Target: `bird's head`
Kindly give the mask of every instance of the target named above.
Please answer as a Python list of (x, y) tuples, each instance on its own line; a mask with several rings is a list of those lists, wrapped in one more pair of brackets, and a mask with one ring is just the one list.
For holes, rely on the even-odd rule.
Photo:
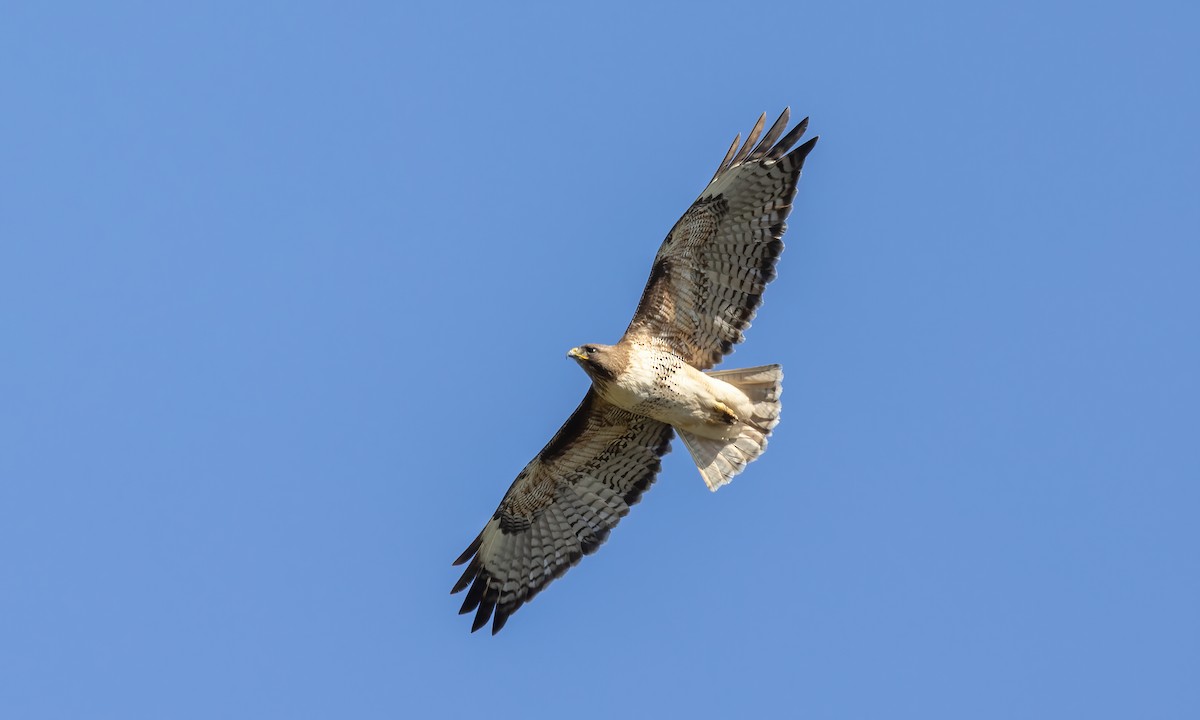
[(572, 349), (567, 353), (567, 357), (574, 359), (593, 380), (612, 380), (616, 375), (618, 370), (613, 346), (586, 344)]

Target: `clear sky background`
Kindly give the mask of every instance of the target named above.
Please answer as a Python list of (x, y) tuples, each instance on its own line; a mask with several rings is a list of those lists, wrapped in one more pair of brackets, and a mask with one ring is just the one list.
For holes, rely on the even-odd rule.
[[(563, 4), (123, 3), (6, 3), (0, 35), (0, 718), (394, 718), (427, 717), (1200, 718), (1200, 131), (1196, 4), (1000, 3)], [(468, 633), (450, 563), (481, 528), (513, 478), (577, 405), (588, 380), (563, 353), (580, 342), (614, 342), (632, 313), (659, 241), (708, 180), (734, 134), (788, 105), (822, 137), (805, 170), (775, 284), (731, 367), (781, 361), (787, 372), (784, 418), (765, 457), (718, 494), (709, 494), (681, 446), (667, 458), (659, 481), (601, 549), (514, 616), (499, 637)]]

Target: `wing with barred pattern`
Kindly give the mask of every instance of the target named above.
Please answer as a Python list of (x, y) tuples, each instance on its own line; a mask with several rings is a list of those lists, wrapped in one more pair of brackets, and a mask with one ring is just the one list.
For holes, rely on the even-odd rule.
[(475, 611), (472, 633), (493, 619), (492, 634), (499, 631), (513, 612), (580, 560), (582, 556), (594, 552), (654, 480), (661, 466), (660, 458), (668, 452), (673, 432), (668, 425), (621, 410), (599, 398), (591, 389), (580, 405), (547, 445), (517, 477), (487, 525), (454, 564), (469, 563), (451, 594), (469, 588), (459, 614)]
[(761, 116), (742, 146), (736, 138), (706, 189), (672, 229), (657, 252), (648, 282), (625, 336), (635, 341), (664, 346), (698, 369), (712, 368), (741, 341), (762, 300), (763, 289), (775, 276), (775, 264), (783, 248), (782, 238), (805, 158), (818, 140), (814, 137), (792, 151), (807, 127), (807, 117), (783, 136), (791, 113), (786, 109), (756, 146), (766, 115)]

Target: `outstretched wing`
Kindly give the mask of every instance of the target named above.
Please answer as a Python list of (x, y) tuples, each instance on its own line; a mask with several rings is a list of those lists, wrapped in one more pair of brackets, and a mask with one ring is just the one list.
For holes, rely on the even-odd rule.
[(561, 429), (517, 477), (488, 524), (454, 564), (470, 562), (451, 594), (470, 587), (459, 614), (476, 611), (472, 632), (485, 625), (494, 614), (492, 633), (498, 632), (512, 613), (586, 555), (594, 552), (652, 482), (660, 469), (660, 458), (668, 452), (672, 433), (671, 426), (618, 409), (591, 390)]
[(766, 115), (761, 116), (742, 146), (736, 138), (707, 188), (671, 230), (657, 253), (648, 282), (625, 336), (635, 340), (663, 345), (697, 368), (712, 368), (741, 341), (762, 299), (763, 289), (775, 276), (775, 263), (783, 248), (781, 240), (804, 161), (818, 139), (814, 137), (790, 152), (807, 127), (807, 117), (783, 136), (791, 113), (787, 108), (756, 146)]

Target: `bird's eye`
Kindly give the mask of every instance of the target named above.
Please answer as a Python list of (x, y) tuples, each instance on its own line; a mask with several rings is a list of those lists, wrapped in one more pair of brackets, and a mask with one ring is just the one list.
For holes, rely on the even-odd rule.
[(589, 355), (591, 354), (595, 354), (597, 348), (593, 347), (588, 347), (587, 346), (586, 351)]

